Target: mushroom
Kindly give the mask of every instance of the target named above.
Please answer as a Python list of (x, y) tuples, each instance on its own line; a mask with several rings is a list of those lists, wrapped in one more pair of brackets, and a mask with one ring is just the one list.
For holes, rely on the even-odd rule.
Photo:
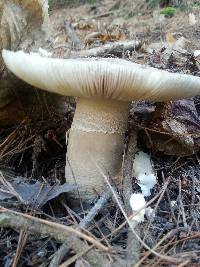
[(2, 55), (7, 66), (14, 74), (28, 83), (42, 89), (68, 96), (74, 96), (78, 97), (76, 110), (70, 132), (68, 142), (67, 156), (65, 173), (67, 182), (74, 183), (74, 178), (78, 184), (81, 195), (85, 200), (94, 197), (94, 191), (101, 193), (104, 188), (105, 181), (98, 169), (96, 164), (105, 172), (111, 176), (115, 183), (119, 183), (119, 174), (121, 167), (124, 142), (124, 135), (127, 128), (129, 105), (133, 100), (142, 100), (165, 101), (191, 97), (200, 93), (200, 78), (189, 75), (168, 72), (137, 64), (122, 59), (110, 58), (102, 58), (96, 59), (92, 58), (82, 59), (66, 59), (46, 58), (27, 54), (21, 51), (17, 52), (12, 52), (4, 50)]

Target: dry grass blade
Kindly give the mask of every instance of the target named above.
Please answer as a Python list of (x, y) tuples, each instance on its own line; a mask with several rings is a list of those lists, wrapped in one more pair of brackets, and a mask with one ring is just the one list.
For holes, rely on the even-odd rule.
[[(20, 140), (20, 142), (16, 148), (16, 146), (11, 150), (6, 153), (4, 153), (1, 157), (1, 159), (6, 158), (4, 157), (12, 156), (12, 155), (20, 153), (28, 149), (29, 148), (33, 147), (33, 145), (27, 146), (26, 146), (28, 142), (29, 142), (35, 138), (35, 134), (34, 136), (32, 136), (28, 138), (25, 140)], [(13, 147), (13, 144), (12, 145)]]
[(178, 267), (182, 267), (187, 266), (187, 265), (190, 261), (191, 260), (187, 260), (177, 266)]
[(28, 236), (28, 235), (25, 231), (21, 230), (20, 233), (19, 239), (16, 252), (12, 265), (12, 267), (17, 267), (18, 265), (19, 260), (21, 256), (22, 252), (27, 240)]
[(17, 129), (14, 130), (14, 131), (9, 134), (6, 138), (0, 145), (1, 150), (5, 145), (7, 145), (12, 139), (13, 138), (17, 137), (16, 136)]
[[(161, 244), (171, 236), (172, 231), (170, 232), (163, 237), (156, 245), (156, 246), (153, 247), (153, 250), (157, 249)], [(134, 267), (138, 267), (141, 266), (142, 262), (151, 254), (151, 251), (148, 251), (134, 266)]]
[(7, 157), (12, 156), (16, 154), (18, 154), (28, 149), (34, 145), (32, 144), (29, 145), (36, 135), (31, 133), (31, 129), (26, 125), (27, 121), (27, 119), (24, 119), (17, 128), (10, 133), (0, 144), (0, 159), (2, 160), (6, 158)]
[[(155, 214), (162, 199), (165, 193), (165, 190), (163, 190), (154, 208), (154, 214)], [(147, 236), (147, 234), (151, 225), (153, 218), (153, 216), (151, 216), (149, 220), (148, 224), (145, 230), (145, 234), (146, 233), (143, 239), (144, 242)], [(170, 180), (170, 179), (169, 177), (168, 184)]]

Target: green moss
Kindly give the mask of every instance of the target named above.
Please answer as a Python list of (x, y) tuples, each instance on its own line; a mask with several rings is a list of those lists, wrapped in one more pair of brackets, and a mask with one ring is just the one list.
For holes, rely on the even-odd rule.
[(200, 3), (197, 3), (192, 6), (196, 9), (200, 9)]
[(170, 18), (174, 16), (176, 12), (176, 8), (172, 7), (167, 7), (165, 8), (164, 8), (160, 11), (162, 12), (160, 13), (165, 15), (165, 17)]

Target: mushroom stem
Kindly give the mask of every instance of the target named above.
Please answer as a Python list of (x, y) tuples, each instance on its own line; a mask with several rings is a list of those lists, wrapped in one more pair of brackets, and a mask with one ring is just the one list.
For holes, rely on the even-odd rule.
[(125, 102), (113, 100), (100, 99), (93, 99), (79, 98), (77, 104), (73, 122), (69, 136), (67, 152), (66, 168), (65, 171), (66, 180), (71, 183), (76, 182), (79, 186), (79, 191), (81, 195), (88, 199), (93, 198), (96, 190), (99, 194), (103, 191), (105, 184), (104, 180), (96, 165), (97, 164), (108, 174), (111, 176), (115, 183), (119, 182), (117, 176), (121, 168), (124, 140), (124, 134), (126, 130), (128, 117), (129, 105)]

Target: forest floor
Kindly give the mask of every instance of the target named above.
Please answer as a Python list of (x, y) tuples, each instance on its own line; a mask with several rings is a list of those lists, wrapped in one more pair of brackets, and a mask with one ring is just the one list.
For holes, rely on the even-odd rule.
[[(65, 132), (70, 128), (73, 117), (75, 103), (74, 98), (66, 103), (68, 107), (64, 118), (55, 112), (49, 120), (42, 120), (35, 123), (24, 121), (18, 126), (0, 130), (0, 165), (1, 169), (0, 178), (0, 222), (5, 221), (4, 225), (8, 227), (6, 219), (13, 220), (10, 226), (14, 225), (19, 231), (0, 228), (0, 265), (5, 267), (14, 266), (54, 267), (74, 266), (78, 267), (103, 266), (104, 258), (109, 259), (111, 263), (120, 258), (124, 261), (115, 266), (157, 266), (200, 266), (200, 160), (199, 156), (200, 138), (200, 106), (199, 97), (191, 99), (165, 103), (140, 102), (134, 103), (130, 112), (129, 129), (127, 133), (126, 147), (133, 128), (138, 130), (138, 149), (150, 154), (157, 177), (157, 183), (151, 192), (151, 196), (146, 199), (153, 211), (151, 215), (146, 215), (145, 219), (140, 228), (140, 236), (148, 247), (152, 248), (153, 252), (142, 245), (139, 253), (139, 257), (130, 264), (132, 253), (126, 250), (128, 231), (127, 224), (118, 204), (113, 199), (108, 201), (101, 207), (101, 211), (88, 223), (85, 231), (81, 232), (81, 240), (73, 238), (77, 233), (68, 233), (68, 228), (60, 230), (60, 223), (78, 229), (79, 224), (90, 210), (91, 206), (72, 205), (67, 197), (67, 192), (75, 189), (64, 182), (64, 172), (66, 147), (65, 140)], [(138, 10), (128, 1), (123, 1), (104, 0), (100, 3), (86, 4), (70, 8), (54, 9), (50, 11), (50, 16), (52, 31), (47, 44), (48, 50), (56, 57), (78, 57), (80, 51), (86, 51), (101, 47), (115, 42), (133, 40), (140, 44), (132, 48), (131, 52), (125, 49), (117, 51), (117, 56), (129, 60), (174, 72), (180, 72), (200, 76), (200, 7), (196, 5), (188, 7), (183, 10), (178, 7), (174, 16), (167, 18), (162, 14), (160, 9), (150, 9), (143, 5)], [(101, 255), (100, 264), (93, 265), (91, 258)], [(68, 241), (62, 252), (58, 250), (63, 241), (62, 234)], [(88, 235), (91, 239), (90, 254), (86, 243)], [(35, 217), (45, 219), (47, 223), (42, 225), (43, 221), (34, 221)], [(106, 57), (113, 56), (112, 49), (102, 56)], [(139, 191), (137, 184), (133, 178), (133, 190)], [(11, 213), (10, 209), (15, 211), (20, 213)], [(50, 221), (57, 224), (51, 226)], [(31, 217), (22, 217), (26, 214)], [(20, 222), (17, 227), (16, 221)]]

